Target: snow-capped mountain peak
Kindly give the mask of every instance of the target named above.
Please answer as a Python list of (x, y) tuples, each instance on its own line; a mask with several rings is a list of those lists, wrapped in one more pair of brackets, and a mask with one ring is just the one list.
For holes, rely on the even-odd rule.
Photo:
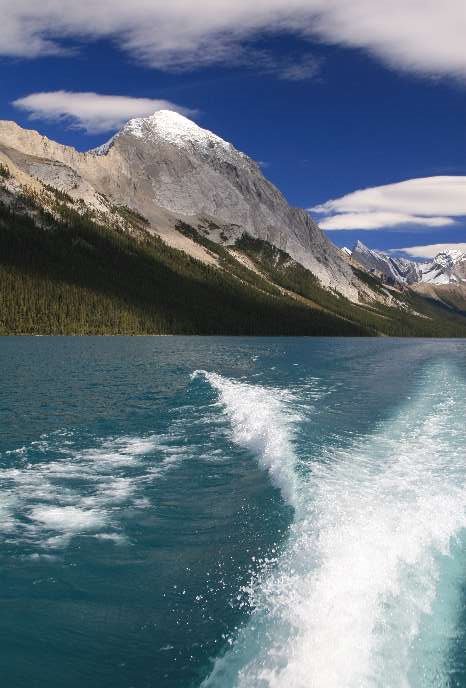
[(230, 144), (214, 133), (201, 127), (193, 121), (177, 112), (168, 110), (160, 110), (147, 117), (134, 118), (128, 121), (117, 134), (112, 137), (108, 142), (89, 152), (98, 155), (105, 155), (117, 139), (123, 136), (132, 136), (144, 142), (151, 143), (167, 142), (180, 148), (188, 146), (196, 146), (198, 150), (214, 150), (216, 155), (246, 157)]
[[(245, 235), (265, 241), (288, 254), (294, 260), (312, 272), (324, 287), (338, 292), (355, 302), (374, 298), (374, 292), (354, 271), (348, 261), (321, 230), (305, 210), (290, 206), (283, 194), (267, 179), (256, 162), (220, 137), (177, 113), (161, 110), (150, 116), (131, 120), (108, 142), (94, 151), (82, 153), (49, 140), (37, 133), (0, 121), (0, 144), (17, 149), (23, 156), (22, 166), (38, 180), (77, 196), (79, 189), (100, 208), (103, 200), (119, 207), (125, 206), (144, 216), (153, 230), (170, 239), (177, 246), (187, 243), (177, 224), (186, 219), (212, 241), (232, 247)], [(55, 162), (38, 165), (37, 158)], [(193, 241), (196, 255), (200, 252)]]
[[(112, 169), (112, 176), (116, 177), (115, 170), (119, 170), (118, 195), (125, 189), (125, 196), (121, 202), (137, 210), (151, 221), (153, 205), (178, 217), (195, 217), (204, 222), (209, 221), (207, 231), (211, 239), (232, 244), (244, 234), (263, 239), (285, 251), (295, 260), (311, 270), (324, 286), (330, 287), (357, 301), (367, 286), (359, 280), (346, 260), (321, 231), (306, 211), (291, 207), (281, 193), (265, 177), (257, 162), (217, 135), (176, 112), (161, 109), (148, 117), (132, 119), (110, 141), (92, 154), (101, 158), (94, 167), (99, 171), (109, 165)], [(109, 196), (114, 192), (109, 189), (104, 192)]]
[(419, 262), (402, 257), (392, 256), (370, 248), (358, 240), (353, 248), (352, 257), (366, 269), (380, 275), (384, 280), (401, 284), (413, 284), (420, 283), (443, 284), (466, 281), (466, 255), (461, 249), (450, 249), (440, 252), (430, 261)]
[(398, 258), (387, 255), (379, 251), (368, 248), (365, 244), (358, 240), (355, 245), (352, 252), (352, 257), (364, 268), (379, 275), (386, 281), (391, 283), (408, 284), (412, 284), (420, 281), (421, 269), (417, 263), (403, 258)]
[(181, 145), (187, 142), (194, 142), (201, 145), (207, 143), (218, 144), (228, 147), (232, 146), (212, 132), (202, 128), (194, 122), (186, 117), (176, 112), (168, 110), (161, 110), (148, 117), (131, 119), (122, 129), (120, 133), (129, 134), (141, 139), (150, 139), (156, 136), (177, 145)]
[(375, 255), (379, 253), (370, 249), (363, 242), (359, 240), (357, 240), (352, 250), (352, 254), (358, 254)]
[(466, 259), (466, 254), (462, 250), (458, 249), (446, 249), (436, 255), (435, 259), (434, 259), (436, 263), (445, 267), (451, 266), (458, 262)]
[(423, 274), (422, 281), (437, 284), (447, 284), (453, 282), (466, 282), (466, 253), (458, 249), (447, 249), (437, 254), (434, 258), (431, 263), (426, 264), (423, 268)]

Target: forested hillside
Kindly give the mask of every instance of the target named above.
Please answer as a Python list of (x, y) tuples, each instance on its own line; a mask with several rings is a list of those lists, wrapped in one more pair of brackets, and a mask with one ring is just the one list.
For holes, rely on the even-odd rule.
[[(311, 273), (266, 242), (243, 235), (235, 248), (251, 261), (252, 270), (237, 260), (230, 250), (205, 238), (194, 228), (182, 224), (179, 229), (208, 248), (217, 259), (218, 267), (207, 265), (166, 245), (161, 239), (147, 232), (144, 218), (127, 208), (114, 209), (132, 226), (132, 232), (124, 231), (110, 223), (104, 226), (88, 213), (73, 208), (72, 200), (52, 189), (55, 199), (54, 214), (43, 210), (33, 195), (24, 195), (17, 204), (0, 203), (0, 334), (214, 334), (237, 335), (378, 335), (466, 336), (466, 318), (414, 295), (406, 296), (406, 310), (377, 306), (361, 307), (323, 289)], [(408, 309), (415, 309), (422, 317), (415, 317)]]
[(5, 334), (230, 334), (258, 335), (263, 334), (353, 335), (366, 334), (364, 328), (317, 310), (312, 310), (283, 295), (252, 272), (243, 269), (240, 277), (201, 263), (181, 252), (170, 248), (158, 238), (143, 232), (136, 238), (115, 229), (99, 225), (90, 218), (63, 206), (63, 220), (59, 221), (45, 214), (40, 215), (41, 226), (37, 227), (37, 220), (0, 204), (0, 333)]

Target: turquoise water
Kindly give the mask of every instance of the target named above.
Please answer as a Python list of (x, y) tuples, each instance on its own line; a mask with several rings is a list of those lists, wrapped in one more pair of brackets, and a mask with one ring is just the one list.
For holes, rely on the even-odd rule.
[(414, 340), (167, 338), (38, 338), (1, 339), (2, 384), (0, 391), (0, 684), (12, 688), (192, 688), (425, 688), (466, 686), (465, 632), (466, 418), (466, 342)]

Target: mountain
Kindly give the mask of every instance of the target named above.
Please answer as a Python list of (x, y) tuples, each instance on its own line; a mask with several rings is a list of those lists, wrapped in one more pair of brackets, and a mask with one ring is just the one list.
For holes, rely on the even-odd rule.
[(434, 284), (445, 284), (464, 283), (466, 286), (466, 252), (459, 250), (446, 250), (437, 254), (433, 260), (429, 263), (422, 264), (422, 282)]
[(419, 282), (422, 276), (422, 273), (418, 263), (402, 258), (393, 257), (376, 250), (370, 249), (360, 241), (357, 241), (351, 253), (351, 257), (367, 270), (380, 276), (386, 282), (394, 284), (413, 284)]
[(180, 219), (196, 226), (201, 225), (203, 233), (216, 241), (231, 245), (245, 232), (255, 238), (263, 239), (282, 250), (317, 276), (323, 286), (335, 290), (356, 302), (367, 289), (338, 251), (304, 210), (290, 207), (283, 196), (263, 175), (257, 163), (214, 134), (175, 112), (160, 111), (149, 117), (130, 120), (109, 142), (92, 151), (82, 154), (71, 148), (51, 141), (34, 131), (24, 130), (13, 122), (0, 122), (0, 149), (22, 172), (68, 193), (74, 198), (82, 198), (97, 210), (103, 210), (102, 197), (117, 205), (125, 205), (144, 215), (157, 232), (175, 247), (194, 248), (178, 236), (176, 225)]
[(466, 336), (466, 325), (461, 298), (455, 294), (449, 301), (392, 287), (355, 259), (334, 246), (305, 211), (290, 207), (281, 193), (264, 176), (256, 163), (231, 145), (178, 114), (161, 111), (150, 117), (131, 120), (107, 143), (84, 154), (10, 122), (0, 122), (0, 334), (150, 334), (337, 335)]
[(441, 285), (452, 284), (466, 284), (466, 253), (460, 250), (448, 250), (438, 253), (432, 261), (426, 262), (418, 262), (404, 258), (395, 257), (376, 250), (370, 249), (360, 241), (357, 241), (351, 253), (351, 257), (360, 265), (370, 272), (380, 276), (383, 281), (393, 284), (415, 285), (422, 283)]

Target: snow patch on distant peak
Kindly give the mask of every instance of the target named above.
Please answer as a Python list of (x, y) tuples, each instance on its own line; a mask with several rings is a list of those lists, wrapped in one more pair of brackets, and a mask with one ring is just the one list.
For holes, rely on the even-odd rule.
[(380, 275), (386, 280), (390, 282), (405, 284), (412, 284), (421, 280), (422, 275), (421, 266), (415, 262), (407, 259), (388, 255), (374, 249), (370, 249), (364, 244), (358, 240), (353, 248), (352, 255), (365, 269)]
[(466, 259), (466, 253), (460, 249), (445, 249), (439, 253), (435, 256), (434, 261), (438, 264), (446, 267)]
[(93, 155), (102, 156), (107, 154), (109, 150), (112, 146), (117, 135), (117, 134), (113, 136), (108, 140), (108, 141), (101, 145), (95, 148), (88, 151), (89, 154)]
[(386, 279), (401, 283), (412, 284), (421, 282), (435, 284), (446, 284), (465, 281), (466, 254), (460, 249), (447, 249), (439, 253), (430, 261), (419, 262), (403, 257), (388, 254), (369, 248), (358, 239), (353, 249), (352, 256), (362, 264), (369, 271), (379, 273)]
[(446, 249), (435, 256), (431, 263), (427, 265), (423, 272), (423, 279), (422, 281), (435, 284), (446, 284), (454, 282), (464, 282), (465, 268), (461, 265), (466, 262), (466, 254), (463, 250), (457, 249)]
[(352, 253), (353, 253), (357, 251), (361, 251), (367, 253), (371, 253), (371, 250), (362, 242), (363, 241), (357, 240), (353, 248)]

